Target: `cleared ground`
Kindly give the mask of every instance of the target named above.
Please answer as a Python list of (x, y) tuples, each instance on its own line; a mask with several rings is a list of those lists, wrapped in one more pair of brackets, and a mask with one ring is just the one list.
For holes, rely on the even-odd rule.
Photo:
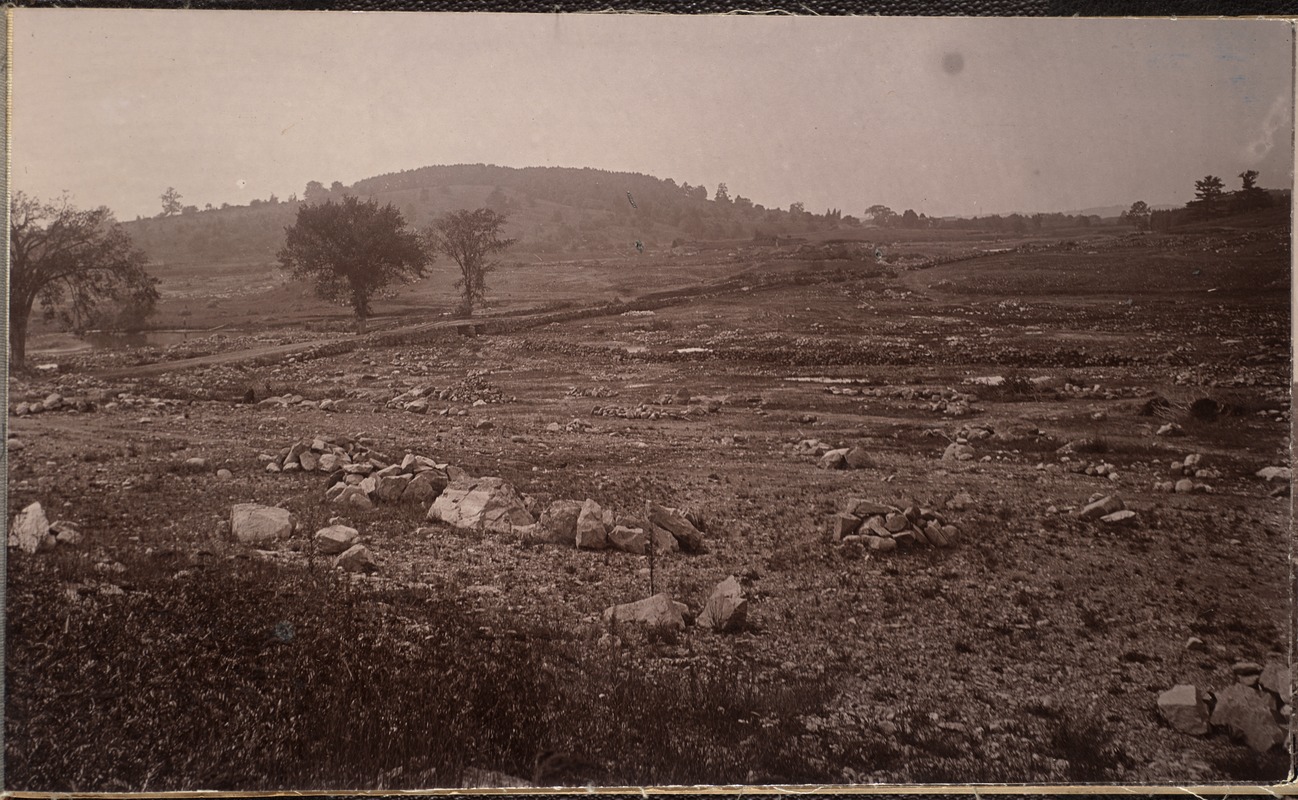
[[(498, 273), (500, 308), (605, 301), (742, 273), (818, 270), (816, 281), (693, 299), (643, 314), (600, 316), (473, 338), (437, 333), (421, 343), (259, 364), (242, 360), (138, 378), (91, 376), (139, 354), (79, 353), (56, 378), (14, 378), (10, 402), (60, 393), (97, 400), (98, 411), (10, 417), (10, 509), (39, 500), (51, 515), (80, 522), (86, 543), (47, 554), (9, 553), (6, 746), (9, 788), (87, 790), (458, 785), (489, 769), (532, 780), (545, 749), (581, 755), (582, 770), (556, 782), (659, 783), (1130, 782), (1282, 781), (1289, 763), (1281, 752), (1260, 756), (1224, 735), (1188, 737), (1160, 721), (1155, 698), (1178, 682), (1219, 690), (1233, 684), (1232, 664), (1288, 650), (1290, 506), (1253, 473), (1289, 462), (1290, 325), (1287, 229), (1239, 227), (1170, 236), (1102, 237), (879, 275), (878, 262), (735, 255), (638, 271), (617, 262)], [(737, 575), (752, 605), (745, 631), (649, 637), (603, 625), (602, 609), (651, 594), (646, 559), (428, 527), (421, 507), (343, 513), (361, 532), (381, 565), (376, 579), (339, 578), (306, 539), (339, 511), (324, 504), (322, 474), (267, 474), (257, 456), (317, 435), (365, 436), (386, 454), (418, 453), (509, 481), (539, 501), (589, 498), (623, 512), (649, 501), (692, 508), (706, 520), (707, 555), (658, 557), (652, 586), (699, 612), (716, 582)], [(940, 509), (964, 531), (957, 547), (876, 554), (832, 541), (830, 518), (851, 497)], [(234, 503), (254, 501), (290, 508), (303, 532), (271, 557), (225, 540), (219, 524)], [(146, 356), (151, 361), (329, 336), (328, 330), (240, 331)], [(1210, 495), (1156, 492), (1173, 462), (1197, 453), (1214, 472)], [(793, 445), (806, 438), (869, 450), (871, 467), (828, 472)], [(386, 406), (394, 395), (427, 383), (502, 402), (439, 401), (423, 416)], [(1069, 514), (1099, 493), (1118, 493), (1140, 521), (1116, 529)], [(247, 391), (346, 400), (345, 412), (250, 406), (237, 402)], [(977, 395), (972, 413), (953, 418), (919, 394), (950, 389)], [(680, 420), (654, 401), (682, 390), (718, 410)], [(1230, 406), (1213, 422), (1192, 418), (1186, 409), (1202, 396)], [(940, 461), (948, 442), (970, 434), (974, 461)], [(624, 419), (594, 410), (646, 405), (659, 419)], [(1112, 464), (1119, 480), (1070, 471), (1079, 462)], [(1154, 395), (1170, 401), (1155, 417), (1139, 413)], [(178, 465), (198, 455), (210, 469), (192, 474)], [(1185, 437), (1155, 436), (1167, 421), (1183, 426)]]

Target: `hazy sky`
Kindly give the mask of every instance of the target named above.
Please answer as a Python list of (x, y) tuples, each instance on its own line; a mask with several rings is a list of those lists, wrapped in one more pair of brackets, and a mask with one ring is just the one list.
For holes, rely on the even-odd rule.
[(1289, 186), (1293, 164), (1293, 50), (1289, 23), (1251, 20), (1177, 21), (423, 14), (21, 9), (14, 20), (13, 186), (44, 198), (68, 190), (79, 205), (108, 204), (123, 220), (160, 211), (159, 195), (170, 185), (197, 206), (301, 193), (307, 181), (341, 182), (432, 164), (560, 165), (635, 171), (715, 188), (717, 182), (768, 207), (800, 201), (816, 212), (834, 206), (857, 215), (874, 202), (935, 215), (1081, 208), (1144, 199), (1154, 204), (1189, 200), (1195, 179), (1216, 173), (1233, 188), (1242, 169), (1259, 169), (1264, 187)]

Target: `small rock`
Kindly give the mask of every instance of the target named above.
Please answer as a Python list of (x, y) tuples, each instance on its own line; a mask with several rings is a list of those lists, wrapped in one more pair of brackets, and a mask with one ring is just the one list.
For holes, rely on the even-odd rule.
[(1273, 466), (1264, 468), (1255, 473), (1256, 477), (1260, 478), (1267, 482), (1284, 482), (1291, 481), (1291, 469), (1287, 467), (1277, 467)]
[(608, 534), (609, 543), (618, 550), (638, 555), (644, 555), (647, 549), (649, 538), (642, 528), (628, 528), (620, 525), (614, 527)]
[(1174, 485), (1174, 492), (1178, 494), (1188, 494), (1194, 491), (1195, 485), (1192, 480), (1184, 477), (1183, 479), (1176, 481)]
[(847, 456), (850, 451), (847, 447), (828, 451), (824, 453), (820, 460), (818, 465), (821, 469), (832, 470), (841, 470), (847, 468)]
[(941, 461), (966, 461), (974, 459), (976, 454), (972, 447), (957, 442), (953, 442), (946, 447), (941, 457)]
[(223, 468), (216, 471), (216, 478), (223, 480), (227, 480), (232, 479), (233, 475), (229, 469)]

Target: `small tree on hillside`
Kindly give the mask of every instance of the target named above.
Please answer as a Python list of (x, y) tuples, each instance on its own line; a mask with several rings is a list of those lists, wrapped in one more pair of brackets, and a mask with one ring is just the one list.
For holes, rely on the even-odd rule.
[(9, 275), (10, 365), (20, 369), (24, 362), (27, 327), (34, 304), (39, 299), (47, 318), (61, 317), (65, 322), (90, 318), (105, 301), (127, 303), (139, 317), (151, 314), (157, 299), (156, 280), (146, 272), (147, 259), (115, 221), (111, 211), (104, 207), (86, 211), (77, 210), (64, 198), (54, 203), (44, 203), (19, 191), (11, 197), (10, 271)]
[(350, 305), (358, 321), (358, 332), (365, 332), (373, 298), (394, 281), (410, 282), (422, 277), (429, 258), (428, 250), (417, 233), (407, 229), (402, 213), (391, 204), (380, 207), (376, 200), (362, 201), (352, 195), (338, 202), (328, 201), (318, 205), (305, 204), (299, 207), (295, 224), (285, 229), (285, 244), (278, 254), (280, 266), (298, 278), (313, 280), (317, 295), (326, 300)]
[(1270, 195), (1263, 189), (1257, 186), (1258, 171), (1249, 169), (1238, 175), (1242, 183), (1242, 188), (1236, 195), (1234, 205), (1241, 210), (1248, 210), (1268, 206), (1271, 201)]
[(160, 197), (163, 207), (162, 216), (172, 216), (181, 212), (183, 208), (181, 202), (182, 197), (174, 187), (169, 187)]
[(1133, 225), (1138, 230), (1148, 230), (1151, 211), (1146, 202), (1142, 200), (1133, 203), (1131, 208), (1122, 214), (1122, 218)]
[(475, 303), (485, 302), (486, 275), (497, 267), (491, 256), (512, 246), (517, 240), (500, 237), (508, 217), (490, 209), (480, 208), (473, 211), (459, 210), (443, 216), (429, 231), (429, 236), (437, 250), (454, 260), (461, 270), (461, 276), (456, 285), (462, 292), (461, 313), (471, 315)]

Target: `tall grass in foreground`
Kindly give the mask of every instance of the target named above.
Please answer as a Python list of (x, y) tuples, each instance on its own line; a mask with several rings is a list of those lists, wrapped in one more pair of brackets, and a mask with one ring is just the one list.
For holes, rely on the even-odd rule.
[[(448, 593), (433, 589), (356, 587), (331, 572), (283, 568), (246, 559), (225, 561), (173, 578), (180, 565), (132, 565), (125, 593), (102, 593), (103, 579), (82, 558), (57, 552), (44, 557), (11, 556), (8, 593), (6, 771), (10, 789), (77, 791), (303, 788), (401, 788), (463, 785), (467, 768), (498, 770), (530, 780), (537, 753), (548, 747), (579, 753), (597, 765), (594, 783), (639, 785), (704, 782), (796, 782), (830, 780), (818, 746), (798, 747), (799, 715), (815, 712), (831, 694), (824, 680), (771, 686), (739, 662), (660, 667), (646, 655), (656, 644), (618, 650), (540, 630), (497, 638)], [(849, 749), (861, 770), (878, 769), (890, 753), (863, 745)]]

